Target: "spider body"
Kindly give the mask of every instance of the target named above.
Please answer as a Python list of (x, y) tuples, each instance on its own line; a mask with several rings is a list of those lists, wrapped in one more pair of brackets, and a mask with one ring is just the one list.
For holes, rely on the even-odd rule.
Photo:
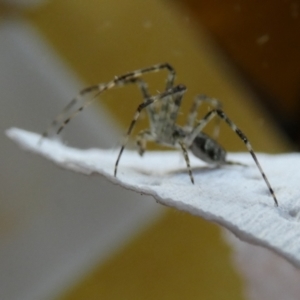
[[(195, 98), (189, 113), (185, 126), (179, 126), (176, 122), (183, 96), (186, 91), (186, 87), (182, 84), (174, 85), (175, 77), (176, 74), (174, 69), (169, 63), (163, 63), (117, 76), (112, 80), (107, 83), (103, 83), (91, 86), (84, 89), (66, 106), (62, 113), (57, 116), (47, 130), (43, 133), (43, 137), (48, 136), (52, 130), (58, 134), (63, 130), (67, 123), (94, 100), (97, 96), (106, 91), (115, 87), (120, 87), (129, 84), (136, 84), (142, 93), (143, 101), (137, 108), (121, 147), (115, 164), (114, 175), (117, 176), (118, 165), (125, 147), (142, 110), (146, 109), (149, 120), (149, 128), (138, 133), (136, 140), (139, 154), (143, 155), (146, 149), (147, 142), (151, 141), (166, 146), (181, 149), (186, 163), (191, 182), (194, 183), (194, 181), (188, 153), (188, 148), (198, 158), (208, 163), (220, 165), (233, 163), (226, 161), (226, 151), (217, 143), (216, 139), (219, 133), (219, 122), (216, 124), (213, 138), (203, 133), (203, 130), (210, 121), (216, 117), (218, 121), (223, 120), (238, 136), (243, 141), (257, 166), (267, 186), (276, 206), (279, 206), (274, 192), (260, 164), (248, 139), (244, 134), (227, 116), (222, 109), (221, 103), (216, 99), (208, 97), (204, 95), (200, 95)], [(168, 75), (165, 90), (154, 95), (150, 95), (146, 82), (141, 78), (144, 73), (158, 72), (162, 70), (168, 70)], [(197, 119), (199, 107), (205, 102), (214, 108), (208, 112), (203, 118)], [(86, 95), (94, 93), (92, 98), (80, 104), (78, 108), (75, 108), (81, 98)]]

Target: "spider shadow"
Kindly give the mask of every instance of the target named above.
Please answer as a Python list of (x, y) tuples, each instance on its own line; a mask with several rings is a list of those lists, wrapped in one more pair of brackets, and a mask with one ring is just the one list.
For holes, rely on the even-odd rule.
[[(201, 173), (201, 174), (210, 173), (216, 171), (218, 171), (229, 166), (235, 165), (243, 167), (248, 167), (248, 165), (242, 163), (230, 161), (226, 161), (226, 163), (224, 164), (213, 164), (209, 165), (209, 164), (201, 166), (193, 167), (191, 167), (191, 169), (194, 174)], [(166, 174), (171, 175), (177, 175), (187, 173), (187, 168), (179, 168), (179, 169), (167, 171)]]
[[(209, 165), (209, 164), (201, 166), (193, 167), (191, 167), (191, 169), (194, 174), (201, 173), (201, 174), (215, 172), (213, 171), (218, 171), (229, 166), (235, 165), (243, 167), (248, 167), (248, 165), (242, 163), (231, 161), (226, 161), (226, 163), (224, 164), (213, 164)], [(166, 176), (185, 174), (189, 171), (186, 167), (184, 167), (171, 170), (168, 170), (162, 173), (163, 172), (158, 172), (156, 173), (152, 171), (146, 171), (145, 169), (137, 167), (131, 167), (134, 171), (147, 176), (151, 176), (155, 175), (157, 176), (161, 176), (168, 175)]]

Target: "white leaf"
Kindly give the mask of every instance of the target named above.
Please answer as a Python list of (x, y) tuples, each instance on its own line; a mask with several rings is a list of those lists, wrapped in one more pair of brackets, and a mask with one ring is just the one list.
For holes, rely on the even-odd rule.
[(279, 202), (279, 207), (275, 207), (273, 199), (254, 162), (249, 153), (229, 154), (227, 159), (245, 164), (245, 166), (235, 165), (229, 165), (221, 167), (210, 167), (190, 155), (191, 163), (195, 180), (195, 185), (191, 184), (181, 152), (176, 151), (154, 152), (146, 152), (144, 157), (140, 157), (136, 152), (124, 151), (119, 164), (117, 178), (113, 176), (115, 162), (119, 151), (97, 149), (81, 150), (68, 147), (57, 141), (46, 139), (41, 140), (40, 135), (19, 129), (13, 128), (7, 130), (6, 134), (24, 149), (42, 156), (52, 161), (61, 167), (84, 174), (100, 174), (115, 183), (139, 193), (152, 195), (159, 203), (182, 210), (215, 222), (227, 228), (242, 240), (268, 248), (282, 256), (296, 266), (300, 268), (300, 232), (299, 227), (300, 213), (300, 171), (300, 154), (269, 155), (265, 154), (258, 154), (258, 158), (275, 192)]

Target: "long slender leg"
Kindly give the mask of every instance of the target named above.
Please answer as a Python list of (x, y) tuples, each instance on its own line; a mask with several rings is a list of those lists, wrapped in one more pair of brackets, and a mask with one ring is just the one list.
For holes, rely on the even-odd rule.
[[(173, 85), (176, 75), (175, 71), (172, 66), (167, 63), (162, 63), (146, 68), (127, 73), (120, 76), (116, 76), (114, 80), (111, 81), (106, 84), (100, 84), (91, 86), (84, 89), (72, 100), (54, 120), (44, 133), (43, 133), (42, 137), (48, 137), (49, 133), (55, 126), (59, 125), (59, 126), (56, 132), (58, 135), (68, 123), (81, 111), (93, 102), (97, 96), (98, 96), (104, 91), (112, 88), (117, 86), (121, 86), (127, 83), (133, 83), (137, 82), (141, 83), (140, 88), (143, 94), (144, 94), (145, 87), (141, 87), (143, 81), (141, 80), (138, 81), (133, 79), (135, 79), (146, 73), (157, 72), (166, 69), (170, 72), (167, 78), (167, 89)], [(80, 98), (92, 92), (97, 92), (91, 99), (87, 101), (76, 110), (67, 117), (66, 115), (78, 102)], [(148, 110), (149, 115), (154, 115), (153, 110)]]
[(158, 100), (162, 100), (166, 97), (168, 97), (171, 95), (179, 94), (183, 94), (186, 90), (186, 87), (183, 85), (179, 85), (169, 89), (169, 90), (159, 94), (155, 96), (153, 96), (147, 99), (142, 103), (139, 105), (128, 129), (125, 137), (120, 150), (115, 164), (114, 175), (116, 178), (118, 165), (122, 154), (127, 143), (130, 135), (137, 121), (142, 110), (148, 106), (158, 101)]
[(56, 132), (56, 134), (60, 134), (60, 133), (68, 123), (82, 111), (92, 103), (102, 92), (115, 86), (111, 82), (107, 84), (99, 84), (98, 86), (98, 90), (94, 96), (90, 99), (84, 102), (84, 104), (82, 105), (72, 113), (67, 118), (62, 121)]
[[(186, 125), (186, 127), (191, 128), (193, 128), (198, 114), (198, 111), (200, 107), (203, 103), (206, 103), (210, 105), (214, 108), (217, 109), (221, 109), (222, 105), (220, 101), (214, 98), (211, 98), (206, 95), (202, 94), (196, 96), (193, 103), (189, 113)], [(216, 119), (216, 124), (213, 133), (213, 138), (216, 139), (218, 138), (220, 130), (220, 119)]]
[(270, 193), (274, 200), (275, 204), (275, 206), (278, 206), (278, 202), (273, 189), (270, 184), (260, 164), (248, 139), (245, 135), (227, 116), (222, 110), (218, 109), (214, 109), (207, 113), (205, 117), (200, 121), (198, 123), (194, 129), (189, 136), (186, 142), (186, 145), (190, 145), (192, 142), (196, 137), (211, 120), (216, 116), (220, 117), (220, 118), (226, 122), (229, 126), (239, 137), (244, 143), (246, 146), (258, 168), (270, 192)]
[(167, 79), (166, 90), (167, 90), (173, 86), (175, 81), (176, 73), (174, 69), (170, 64), (166, 63), (160, 63), (162, 64), (157, 64), (149, 67), (134, 71), (126, 73), (126, 74), (120, 76), (116, 76), (115, 79), (117, 81), (124, 81), (124, 79), (131, 78), (136, 78), (142, 76), (143, 74), (150, 73), (158, 72), (164, 69), (167, 69), (169, 73)]
[(190, 179), (193, 184), (194, 184), (194, 180), (190, 164), (190, 162), (186, 146), (185, 145), (183, 142), (179, 142), (179, 144), (181, 147), (188, 170)]
[(51, 129), (53, 129), (64, 119), (66, 114), (79, 102), (82, 97), (94, 91), (98, 91), (99, 89), (99, 85), (94, 85), (89, 87), (88, 87), (79, 92), (79, 94), (68, 103), (61, 112), (53, 121), (43, 133), (42, 136), (45, 137), (49, 136)]

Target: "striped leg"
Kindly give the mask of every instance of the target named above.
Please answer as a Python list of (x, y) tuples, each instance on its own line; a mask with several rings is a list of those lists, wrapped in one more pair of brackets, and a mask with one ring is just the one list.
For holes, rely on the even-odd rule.
[(220, 118), (226, 122), (229, 126), (239, 137), (244, 143), (246, 146), (251, 155), (261, 174), (270, 192), (270, 193), (274, 200), (275, 204), (275, 206), (278, 206), (278, 202), (273, 189), (270, 184), (258, 160), (250, 143), (248, 139), (244, 134), (227, 116), (222, 110), (218, 109), (215, 109), (206, 114), (206, 115), (201, 121), (200, 120), (191, 133), (188, 137), (188, 139), (186, 143), (186, 145), (190, 145), (192, 142), (196, 137), (211, 120), (216, 116), (220, 117)]
[(182, 96), (185, 91), (186, 91), (186, 87), (183, 85), (179, 85), (174, 87), (169, 89), (169, 90), (159, 94), (155, 96), (153, 96), (147, 99), (142, 103), (139, 105), (131, 122), (123, 142), (120, 150), (115, 164), (114, 174), (115, 178), (117, 174), (117, 170), (120, 159), (123, 152), (127, 143), (133, 129), (137, 121), (142, 110), (148, 106), (156, 102), (172, 95), (181, 94)]
[(188, 154), (187, 149), (184, 143), (180, 142), (179, 143), (179, 144), (181, 147), (188, 170), (190, 179), (192, 183), (193, 184), (194, 184), (194, 180), (190, 164), (190, 162)]
[[(146, 68), (134, 71), (120, 76), (116, 76), (114, 80), (111, 81), (106, 84), (100, 84), (91, 86), (84, 89), (70, 102), (54, 120), (51, 124), (42, 135), (43, 137), (47, 137), (51, 131), (55, 129), (56, 126), (59, 126), (55, 133), (59, 134), (70, 121), (72, 119), (80, 112), (92, 103), (98, 95), (99, 96), (103, 92), (117, 86), (122, 86), (129, 83), (138, 83), (141, 91), (145, 98), (149, 97), (147, 90), (146, 82), (136, 79), (146, 73), (157, 72), (166, 69), (170, 72), (167, 78), (167, 89), (173, 85), (176, 75), (175, 71), (172, 66), (167, 63), (163, 63)], [(86, 101), (77, 109), (67, 117), (66, 116), (71, 110), (79, 101), (82, 97), (91, 93), (95, 92), (94, 96), (90, 99)], [(150, 117), (154, 118), (154, 110), (150, 109), (148, 112)]]
[(116, 76), (115, 79), (117, 81), (123, 81), (129, 78), (136, 78), (141, 76), (147, 73), (153, 73), (158, 72), (165, 69), (169, 72), (167, 79), (166, 90), (167, 90), (173, 86), (175, 81), (176, 73), (174, 69), (170, 64), (166, 63), (160, 63), (162, 64), (157, 64), (150, 67), (145, 68), (138, 70), (130, 72), (120, 76)]
[(55, 127), (65, 121), (63, 120), (66, 119), (66, 114), (71, 111), (71, 110), (80, 100), (83, 97), (87, 94), (89, 94), (92, 92), (99, 91), (99, 85), (94, 85), (84, 89), (74, 98), (73, 98), (69, 104), (65, 106), (65, 107), (61, 112), (53, 121), (43, 133), (42, 136), (44, 138), (50, 135), (50, 132), (55, 129)]

